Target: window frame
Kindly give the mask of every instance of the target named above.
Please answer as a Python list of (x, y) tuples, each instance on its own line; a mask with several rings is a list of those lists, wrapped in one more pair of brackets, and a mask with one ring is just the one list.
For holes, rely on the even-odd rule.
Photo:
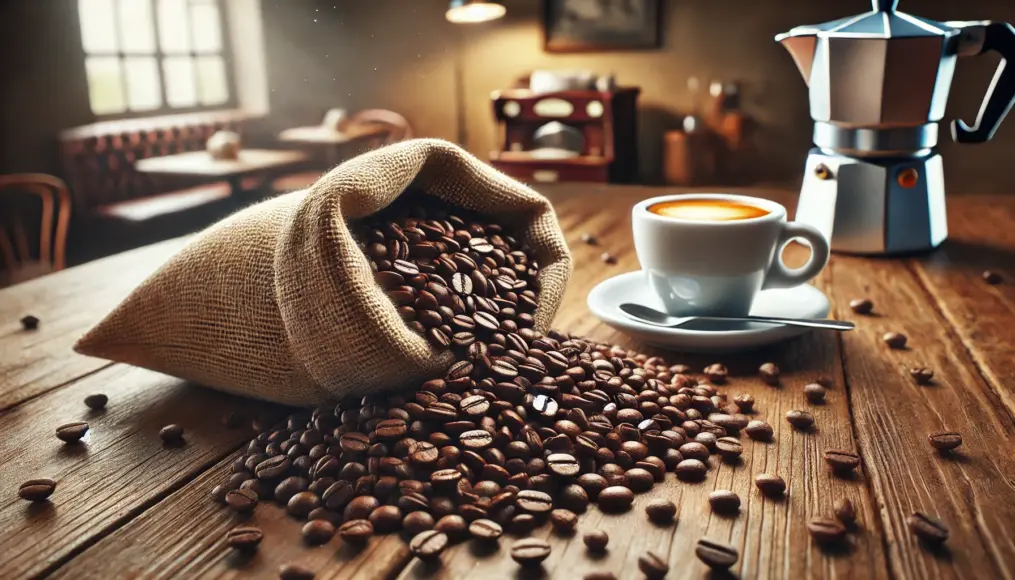
[[(77, 1), (73, 3), (78, 25), (80, 62), (84, 73), (88, 57), (97, 57), (116, 58), (119, 64), (125, 107), (128, 103), (125, 59), (131, 57), (153, 57), (156, 61), (160, 89), (161, 107), (135, 112), (128, 107), (122, 112), (98, 114), (92, 110), (89, 82), (85, 71), (85, 86), (89, 93), (87, 97), (89, 110), (97, 121), (117, 120), (235, 109), (238, 102), (237, 87), (232, 59), (232, 40), (229, 28), (228, 2), (221, 0), (206, 0), (215, 4), (219, 13), (219, 23), (222, 46), (219, 52), (197, 52), (192, 45), (188, 52), (166, 53), (162, 51), (159, 38), (159, 11), (157, 6), (158, 0), (150, 0), (152, 7), (152, 20), (155, 48), (152, 53), (125, 53), (120, 42), (119, 15), (119, 1), (113, 1), (114, 33), (117, 37), (117, 50), (90, 53), (85, 49), (83, 41), (80, 37), (81, 25), (81, 16)], [(166, 82), (163, 62), (166, 57), (187, 56), (195, 60), (195, 83), (198, 82), (196, 64), (197, 56), (219, 56), (223, 60), (228, 97), (225, 102), (214, 105), (197, 105), (189, 107), (171, 107), (166, 100)], [(188, 33), (192, 34), (192, 23), (188, 23)]]

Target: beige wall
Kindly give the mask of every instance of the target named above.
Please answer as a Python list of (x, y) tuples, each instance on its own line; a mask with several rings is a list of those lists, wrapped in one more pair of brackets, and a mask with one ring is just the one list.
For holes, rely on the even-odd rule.
[[(323, 64), (322, 49), (332, 47), (330, 68), (346, 78), (336, 87), (313, 94), (274, 84), (273, 102), (284, 103), (291, 95), (301, 106), (285, 110), (315, 121), (324, 109), (335, 104), (353, 107), (379, 106), (403, 112), (420, 134), (456, 140), (460, 127), (454, 80), (456, 58), (461, 59), (464, 84), (464, 116), (467, 148), (484, 157), (496, 143), (488, 96), (492, 90), (506, 86), (519, 74), (535, 68), (587, 68), (602, 73), (615, 72), (622, 83), (642, 86), (640, 130), (643, 174), (650, 180), (658, 177), (660, 134), (676, 125), (679, 114), (691, 104), (685, 86), (689, 76), (741, 81), (744, 86), (744, 107), (758, 122), (757, 144), (762, 150), (769, 179), (798, 179), (809, 144), (811, 125), (807, 110), (806, 89), (789, 57), (771, 37), (798, 24), (820, 22), (866, 10), (870, 4), (864, 1), (764, 0), (664, 0), (664, 46), (657, 51), (553, 55), (543, 52), (538, 0), (506, 0), (507, 18), (483, 25), (452, 25), (442, 20), (447, 0), (371, 0), (367, 2), (346, 2), (333, 9), (334, 1), (316, 3), (330, 23), (325, 34), (304, 23), (285, 33), (304, 55), (301, 62), (287, 62), (285, 66), (304, 70)], [(1015, 150), (1015, 119), (1009, 119), (991, 144), (959, 147), (946, 141), (943, 147), (950, 190), (1015, 191), (1015, 173), (1007, 170)], [(1015, 21), (1015, 3), (1008, 0), (922, 0), (903, 0), (900, 6), (937, 20), (991, 18)], [(994, 56), (963, 61), (956, 76), (949, 110), (972, 120), (997, 60)], [(297, 86), (304, 86), (297, 74), (287, 74)], [(282, 64), (276, 57), (273, 71)]]

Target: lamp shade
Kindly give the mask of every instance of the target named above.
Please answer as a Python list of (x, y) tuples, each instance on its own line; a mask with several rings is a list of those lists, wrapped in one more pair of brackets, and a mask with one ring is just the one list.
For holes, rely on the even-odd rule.
[(454, 23), (477, 23), (490, 21), (503, 17), (506, 12), (506, 8), (502, 5), (498, 3), (485, 0), (452, 0), (445, 16), (448, 21)]

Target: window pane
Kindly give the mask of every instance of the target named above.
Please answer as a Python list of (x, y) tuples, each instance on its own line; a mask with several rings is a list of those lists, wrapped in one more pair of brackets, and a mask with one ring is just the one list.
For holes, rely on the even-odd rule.
[(124, 64), (126, 78), (128, 106), (131, 110), (138, 111), (152, 110), (161, 107), (161, 88), (156, 59), (152, 57), (126, 57)]
[(197, 60), (198, 83), (201, 105), (217, 105), (225, 103), (228, 99), (228, 89), (226, 77), (226, 70), (223, 60), (220, 56), (199, 56)]
[(95, 114), (100, 115), (121, 112), (125, 110), (122, 74), (119, 59), (115, 57), (88, 57), (86, 61), (86, 72), (88, 83), (91, 108)]
[(163, 62), (163, 72), (166, 94), (166, 102), (172, 107), (190, 107), (197, 105), (197, 96), (196, 92), (193, 60), (189, 57), (166, 57)]
[(187, 0), (158, 0), (159, 41), (162, 51), (166, 53), (173, 53), (190, 52), (190, 41), (188, 27)]
[(82, 36), (82, 44), (86, 53), (103, 52), (115, 52), (117, 48), (113, 0), (78, 0), (79, 17)]
[(120, 0), (118, 7), (120, 38), (123, 51), (129, 53), (139, 53), (150, 54), (155, 52), (154, 26), (152, 9), (150, 0)]
[(220, 52), (222, 47), (221, 30), (218, 7), (214, 0), (190, 0), (192, 28), (191, 26), (194, 49), (199, 52)]

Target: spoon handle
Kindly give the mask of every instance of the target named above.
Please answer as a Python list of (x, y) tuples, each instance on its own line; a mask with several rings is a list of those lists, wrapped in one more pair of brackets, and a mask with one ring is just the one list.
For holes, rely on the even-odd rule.
[(741, 320), (749, 322), (753, 322), (779, 324), (802, 327), (842, 330), (852, 330), (856, 327), (853, 322), (824, 319), (803, 319), (772, 317), (750, 316), (736, 319), (717, 317), (692, 317), (697, 320), (726, 321)]

